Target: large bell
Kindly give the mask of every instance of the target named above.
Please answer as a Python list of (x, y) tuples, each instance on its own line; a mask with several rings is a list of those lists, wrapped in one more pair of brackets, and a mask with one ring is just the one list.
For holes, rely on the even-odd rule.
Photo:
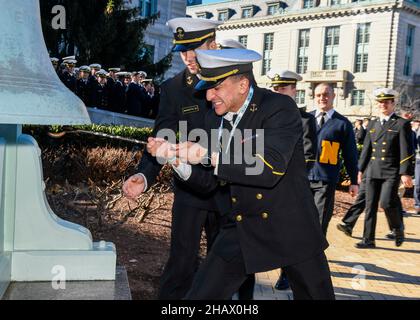
[(39, 0), (0, 0), (0, 300), (12, 281), (54, 281), (59, 277), (60, 281), (89, 280), (115, 280), (116, 250), (114, 244), (106, 241), (94, 242), (89, 230), (81, 226), (59, 218), (51, 209), (46, 198), (41, 156), (41, 152), (34, 138), (21, 132), (23, 124), (82, 124), (90, 122), (87, 111), (83, 103), (61, 83), (50, 62), (41, 30)]
[(42, 33), (39, 0), (0, 0), (0, 123), (7, 124), (43, 124), (48, 125), (82, 124), (91, 123), (85, 106), (82, 101), (62, 84), (51, 64)]

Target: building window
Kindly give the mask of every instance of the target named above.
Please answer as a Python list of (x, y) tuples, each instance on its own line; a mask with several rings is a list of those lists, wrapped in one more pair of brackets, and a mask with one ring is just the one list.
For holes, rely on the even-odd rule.
[(214, 15), (210, 12), (206, 11), (201, 11), (203, 12), (197, 12), (196, 15), (197, 18), (211, 19), (213, 16)]
[(367, 72), (368, 60), (368, 46), (370, 39), (370, 23), (366, 23), (362, 24), (358, 24), (357, 29), (356, 39), (355, 72)]
[(341, 3), (341, 0), (331, 0), (330, 3), (331, 6), (338, 5), (342, 4)]
[(406, 77), (411, 75), (411, 70), (413, 54), (413, 44), (414, 40), (415, 26), (409, 25), (408, 25), (406, 41), (406, 50), (404, 62), (404, 68), (403, 73)]
[(243, 35), (238, 37), (238, 41), (244, 46), (247, 47), (247, 35)]
[(354, 90), (352, 91), (351, 100), (351, 105), (354, 106), (360, 106), (364, 105), (365, 94), (365, 90)]
[(305, 90), (297, 90), (296, 93), (296, 104), (304, 104), (305, 102)]
[(248, 18), (252, 17), (253, 14), (252, 13), (253, 10), (252, 9), (254, 8), (250, 7), (245, 7), (247, 8), (243, 8), (242, 11), (242, 18)]
[(267, 15), (273, 15), (277, 13), (278, 13), (279, 9), (279, 4), (277, 3), (273, 4), (269, 4), (267, 7)]
[(270, 70), (271, 66), (271, 59), (273, 47), (274, 38), (274, 34), (272, 33), (266, 33), (268, 34), (264, 34), (264, 39), (263, 56), (263, 60), (262, 75), (264, 75)]
[(155, 14), (157, 11), (157, 0), (139, 0), (139, 9), (140, 15), (144, 17), (148, 17)]
[(226, 11), (219, 11), (218, 16), (218, 20), (221, 21), (227, 21), (228, 19), (228, 10), (224, 10)]
[(311, 8), (315, 7), (315, 0), (303, 0), (303, 9), (310, 8)]
[(325, 42), (324, 51), (324, 57), (323, 70), (336, 70), (337, 68), (338, 58), (339, 40), (340, 26), (334, 27), (327, 27), (326, 30)]
[(304, 30), (299, 30), (298, 54), (297, 73), (302, 74), (306, 73), (307, 71), (308, 62), (309, 48), (309, 41), (310, 29), (302, 29)]

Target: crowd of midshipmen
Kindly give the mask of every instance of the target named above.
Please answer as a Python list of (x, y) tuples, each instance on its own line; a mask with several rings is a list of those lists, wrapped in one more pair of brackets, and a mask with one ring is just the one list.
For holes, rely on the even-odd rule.
[(123, 71), (119, 68), (110, 68), (106, 72), (99, 63), (81, 66), (76, 68), (77, 61), (73, 55), (62, 59), (62, 63), (58, 58), (51, 58), (51, 61), (59, 77), (66, 87), (76, 94), (84, 103), (86, 106), (129, 115), (150, 118), (155, 118), (157, 114), (159, 102), (159, 93), (151, 79), (147, 79), (147, 74), (143, 71), (135, 71), (131, 72)]

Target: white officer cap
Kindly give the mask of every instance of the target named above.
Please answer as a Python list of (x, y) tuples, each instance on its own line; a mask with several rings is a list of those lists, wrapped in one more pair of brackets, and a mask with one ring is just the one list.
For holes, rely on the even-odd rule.
[(221, 39), (223, 40), (217, 41), (217, 42), (220, 47), (220, 49), (234, 49), (232, 48), (246, 49), (246, 47), (241, 43), (240, 42), (233, 39)]
[(252, 63), (261, 59), (262, 58), (260, 54), (252, 50), (244, 49), (223, 49), (219, 50), (196, 50), (197, 59), (200, 65), (200, 80), (195, 87), (196, 90), (202, 90), (211, 88), (216, 86), (229, 76), (250, 72), (252, 71)]
[(95, 64), (91, 64), (88, 66), (92, 69), (99, 71), (99, 70), (103, 67), (99, 64), (93, 63)]
[(302, 80), (302, 77), (298, 74), (292, 71), (288, 70), (282, 70), (278, 68), (273, 68), (268, 71), (266, 75), (270, 80), (270, 85), (271, 87), (278, 86), (286, 86), (292, 84), (296, 84), (297, 82)]
[(396, 98), (398, 94), (398, 92), (392, 89), (388, 88), (378, 88), (373, 91), (374, 99), (378, 101), (391, 100)]
[(89, 72), (89, 74), (91, 70), (89, 66), (85, 65), (79, 67), (79, 71), (85, 72)]
[(119, 68), (109, 68), (108, 71), (111, 72), (120, 72), (121, 69)]
[(145, 78), (147, 77), (147, 73), (144, 71), (138, 71), (138, 75)]
[(72, 65), (72, 66), (76, 65), (77, 61), (78, 60), (72, 59), (67, 59), (62, 62), (66, 65)]
[(107, 72), (105, 70), (101, 69), (95, 74), (100, 77), (105, 77), (107, 76)]
[(68, 60), (75, 60), (76, 59), (75, 55), (71, 55), (73, 56), (69, 56), (65, 57), (62, 59), (63, 61)]
[(50, 59), (53, 64), (58, 64), (59, 60), (59, 59), (55, 57), (51, 57)]
[(224, 22), (212, 20), (199, 18), (190, 18), (184, 17), (182, 18), (175, 18), (168, 21), (167, 25), (171, 28), (174, 35), (174, 46), (172, 49), (173, 52), (183, 52), (196, 49), (204, 43), (208, 39), (215, 36), (216, 28)]

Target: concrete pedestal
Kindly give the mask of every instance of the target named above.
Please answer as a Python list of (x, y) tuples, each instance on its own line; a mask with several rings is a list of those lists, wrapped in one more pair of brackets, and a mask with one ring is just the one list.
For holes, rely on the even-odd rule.
[(116, 277), (114, 281), (67, 281), (65, 284), (65, 289), (54, 289), (52, 282), (12, 282), (4, 295), (3, 300), (131, 300), (131, 294), (126, 271), (124, 267), (117, 267), (116, 273)]

